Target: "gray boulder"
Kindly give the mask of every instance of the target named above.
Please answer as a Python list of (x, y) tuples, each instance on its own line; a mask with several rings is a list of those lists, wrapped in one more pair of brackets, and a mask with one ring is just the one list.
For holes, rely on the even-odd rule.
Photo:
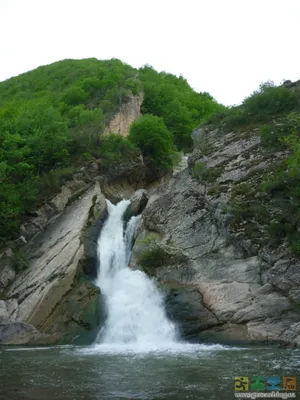
[(14, 260), (14, 257), (13, 252), (10, 248), (3, 252), (0, 256), (0, 291), (6, 289), (9, 285), (14, 279), (16, 275), (13, 264)]
[(139, 214), (143, 211), (147, 204), (148, 200), (149, 199), (147, 190), (143, 189), (140, 189), (136, 191), (130, 199), (131, 203), (131, 213), (134, 217), (135, 216)]

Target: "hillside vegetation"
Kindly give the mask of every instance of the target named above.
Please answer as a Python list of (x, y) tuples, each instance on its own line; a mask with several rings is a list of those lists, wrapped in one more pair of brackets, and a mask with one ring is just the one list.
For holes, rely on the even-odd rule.
[[(70, 178), (76, 169), (85, 162), (93, 159), (101, 159), (101, 165), (117, 164), (122, 159), (128, 159), (134, 154), (141, 152), (151, 168), (164, 171), (172, 167), (174, 151), (190, 148), (191, 144), (190, 131), (217, 111), (224, 109), (207, 93), (201, 94), (194, 92), (183, 77), (178, 78), (165, 72), (159, 73), (149, 66), (137, 70), (119, 60), (100, 61), (94, 58), (84, 60), (66, 60), (45, 66), (0, 83), (0, 241), (14, 238), (18, 233), (23, 216), (56, 192), (65, 180)], [(152, 117), (146, 115), (134, 124), (128, 139), (110, 136), (102, 136), (106, 125), (120, 108), (122, 104), (143, 90), (145, 99), (142, 109), (142, 114), (152, 114)]]
[[(300, 82), (292, 83), (276, 87), (272, 82), (266, 82), (256, 91), (244, 100), (241, 106), (233, 107), (218, 114), (209, 119), (209, 123), (225, 132), (237, 132), (237, 139), (255, 134), (261, 137), (260, 143), (268, 160), (274, 160), (270, 167), (252, 177), (251, 181), (235, 185), (232, 191), (231, 201), (234, 211), (234, 217), (232, 223), (245, 226), (249, 237), (258, 235), (257, 227), (261, 225), (266, 227), (268, 234), (268, 243), (275, 248), (285, 241), (294, 253), (300, 254)], [(218, 174), (217, 169), (207, 169), (199, 163), (194, 173), (198, 176)], [(216, 193), (221, 189), (216, 186), (212, 189)]]

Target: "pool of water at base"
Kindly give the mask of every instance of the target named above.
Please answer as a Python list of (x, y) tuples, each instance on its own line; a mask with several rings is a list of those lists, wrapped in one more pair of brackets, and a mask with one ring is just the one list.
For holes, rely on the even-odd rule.
[[(239, 376), (293, 376), (298, 378), (298, 385), (300, 390), (300, 350), (286, 350), (268, 346), (240, 347), (177, 344), (176, 346), (150, 349), (142, 347), (107, 346), (101, 345), (85, 347), (71, 346), (39, 347), (0, 347), (0, 398), (7, 400), (95, 400), (111, 399), (174, 400), (192, 399), (215, 400), (228, 400), (234, 398), (234, 377)], [(298, 390), (296, 398), (300, 398)]]

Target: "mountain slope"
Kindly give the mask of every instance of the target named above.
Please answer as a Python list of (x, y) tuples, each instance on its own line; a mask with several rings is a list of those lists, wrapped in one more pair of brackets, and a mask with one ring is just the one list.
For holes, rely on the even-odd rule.
[[(106, 166), (134, 157), (140, 151), (125, 139), (104, 138), (105, 128), (124, 104), (145, 91), (145, 112), (162, 117), (173, 135), (175, 143), (180, 147), (181, 142), (187, 145), (186, 133), (209, 115), (221, 107), (210, 96), (197, 94), (189, 86), (185, 80), (166, 73), (159, 73), (148, 67), (139, 71), (116, 59), (101, 61), (93, 58), (83, 60), (63, 60), (37, 69), (0, 83), (0, 240), (5, 240), (16, 236), (21, 221), (26, 213), (30, 213), (40, 204), (60, 190), (60, 186), (75, 173), (77, 168), (94, 159), (101, 159)], [(159, 105), (150, 107), (150, 98)], [(185, 114), (178, 125), (177, 115)], [(154, 85), (160, 91), (152, 94)]]

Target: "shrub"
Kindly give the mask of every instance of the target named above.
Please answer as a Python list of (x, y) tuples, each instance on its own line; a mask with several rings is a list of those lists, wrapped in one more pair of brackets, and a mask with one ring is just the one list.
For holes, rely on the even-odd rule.
[(224, 169), (224, 167), (223, 166), (219, 166), (212, 168), (207, 168), (204, 163), (200, 162), (199, 162), (197, 163), (196, 163), (193, 169), (193, 175), (199, 180), (203, 180), (209, 182), (214, 182), (222, 173)]
[(119, 163), (123, 161), (129, 160), (135, 157), (139, 156), (140, 153), (137, 147), (126, 138), (120, 135), (116, 134), (109, 134), (109, 135), (101, 137), (99, 147), (99, 153), (101, 160), (101, 167), (107, 168), (113, 164)]
[(163, 120), (158, 117), (150, 115), (145, 115), (134, 121), (130, 128), (129, 136), (128, 137), (129, 141), (139, 148), (146, 162), (159, 172), (164, 172), (170, 170), (173, 165), (174, 147), (171, 134), (168, 130)]
[(13, 263), (13, 267), (16, 272), (17, 273), (18, 273), (28, 268), (29, 264), (29, 258), (27, 254), (21, 249), (20, 250), (19, 248), (14, 250)]
[(147, 249), (141, 252), (138, 257), (137, 262), (143, 269), (147, 274), (152, 275), (155, 269), (163, 266), (167, 264), (169, 258), (169, 254), (158, 244), (154, 241), (150, 241), (148, 245)]
[(224, 119), (225, 125), (226, 123), (227, 130), (235, 129), (236, 128), (243, 127), (250, 123), (250, 119), (246, 109), (242, 106), (238, 106), (240, 107), (232, 107), (227, 114), (227, 115)]
[(253, 94), (244, 100), (243, 104), (251, 119), (251, 120), (261, 122), (268, 120), (273, 117), (282, 113), (291, 111), (298, 105), (299, 101), (297, 93), (285, 87), (279, 86), (275, 87), (273, 83), (267, 82), (262, 84), (261, 83), (259, 90), (255, 91)]
[(68, 181), (72, 179), (76, 169), (72, 167), (64, 168), (54, 170), (47, 173), (39, 177), (36, 185), (38, 193), (38, 200), (41, 201), (45, 200), (49, 197), (54, 195), (60, 191), (62, 185), (63, 185)]

